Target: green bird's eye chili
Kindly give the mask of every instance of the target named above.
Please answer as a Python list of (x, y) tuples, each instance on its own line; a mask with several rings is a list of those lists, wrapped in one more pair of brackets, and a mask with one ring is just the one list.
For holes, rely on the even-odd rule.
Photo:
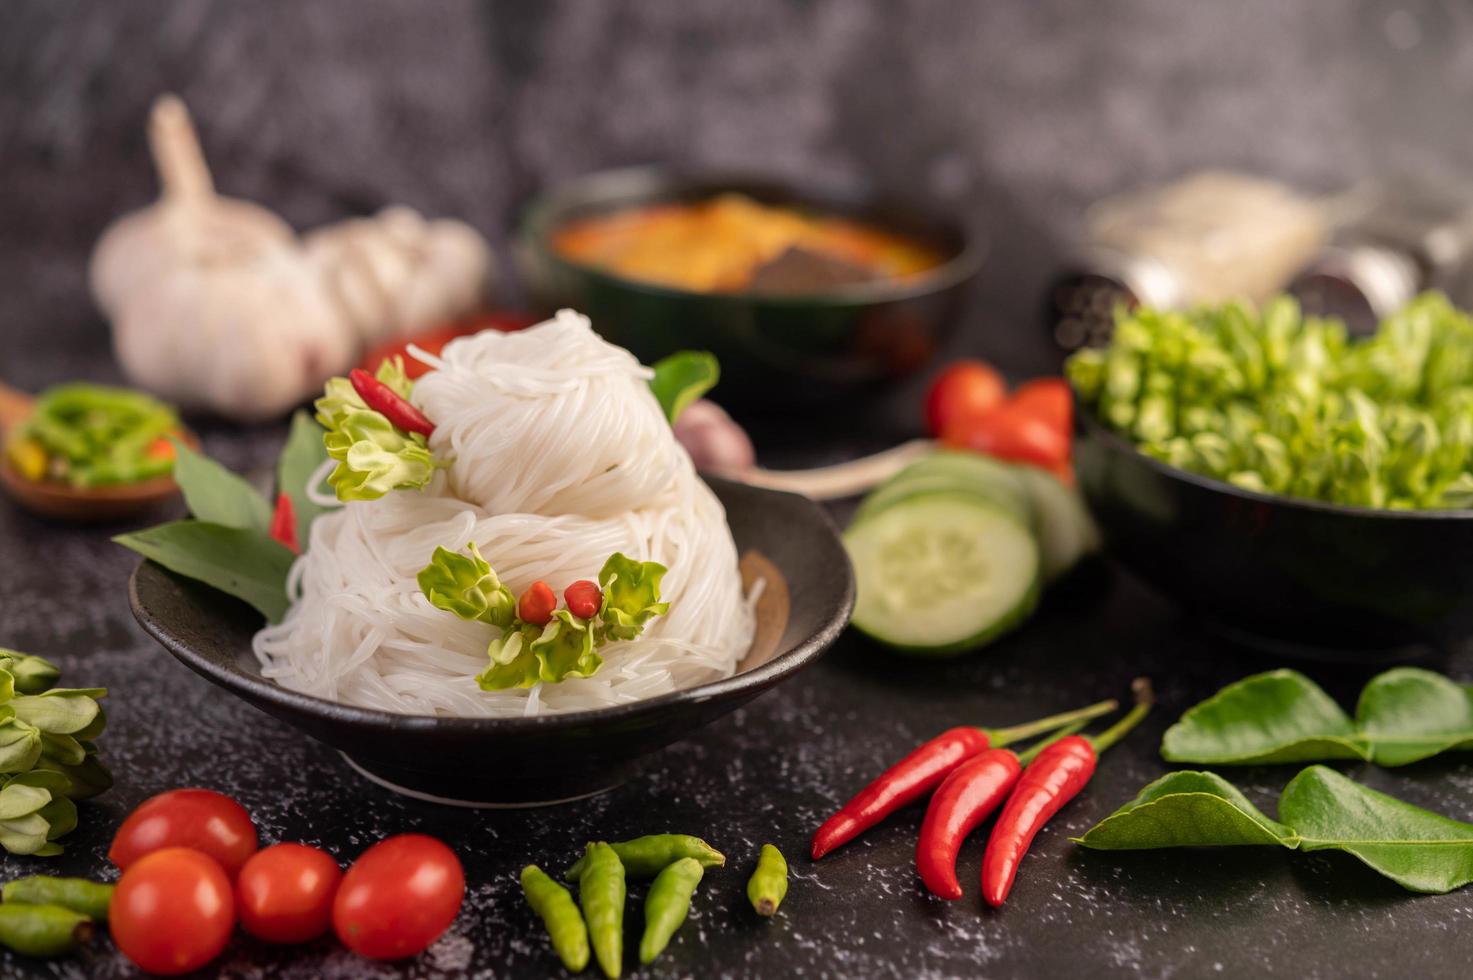
[(981, 873), (981, 887), (984, 900), (994, 907), (1000, 906), (1007, 896), (1016, 877), (1020, 863), (1035, 836), (1060, 809), (1083, 789), (1095, 770), (1099, 754), (1123, 737), (1150, 711), (1153, 699), (1150, 683), (1144, 678), (1138, 678), (1133, 686), (1137, 703), (1128, 714), (1113, 726), (1094, 738), (1071, 735), (1047, 746), (1020, 776), (992, 830), (984, 855)]
[(21, 878), (6, 883), (0, 891), (4, 903), (60, 906), (75, 911), (100, 922), (107, 922), (109, 905), (116, 886), (78, 878), (64, 878), (38, 875)]
[(625, 870), (615, 850), (607, 843), (600, 842), (588, 845), (579, 881), (579, 897), (594, 953), (599, 965), (610, 980), (620, 977), (623, 952), (623, 919), (626, 893)]
[(747, 885), (747, 895), (755, 911), (761, 916), (770, 917), (776, 913), (788, 890), (788, 865), (779, 850), (773, 844), (764, 844), (761, 849), (758, 864)]
[[(654, 834), (616, 843), (610, 845), (621, 861), (628, 879), (641, 880), (652, 878), (669, 865), (683, 858), (694, 858), (704, 867), (722, 867), (726, 861), (724, 855), (702, 839), (687, 834)], [(564, 873), (565, 880), (572, 882), (578, 881), (588, 858), (584, 856)]]
[(0, 944), (15, 952), (34, 957), (52, 957), (66, 954), (92, 939), (95, 930), (91, 919), (76, 911), (56, 905), (12, 903), (8, 901), (0, 905)]
[(992, 746), (1001, 746), (1050, 731), (1082, 719), (1087, 720), (1115, 709), (1117, 702), (1109, 700), (1075, 711), (1060, 714), (1010, 728), (990, 730), (971, 727), (954, 727), (920, 746), (880, 775), (857, 794), (817, 830), (812, 841), (811, 856), (815, 861), (853, 839), (899, 809), (929, 794), (960, 764)]
[(520, 878), (522, 888), (530, 906), (542, 919), (551, 939), (553, 947), (565, 967), (576, 974), (587, 967), (590, 956), (588, 931), (582, 915), (570, 892), (535, 865), (528, 865), (522, 870)]
[(649, 964), (664, 950), (675, 932), (686, 919), (694, 890), (703, 877), (704, 869), (697, 859), (686, 857), (672, 863), (659, 873), (650, 887), (645, 904), (645, 927), (639, 947), (639, 957), (642, 964)]

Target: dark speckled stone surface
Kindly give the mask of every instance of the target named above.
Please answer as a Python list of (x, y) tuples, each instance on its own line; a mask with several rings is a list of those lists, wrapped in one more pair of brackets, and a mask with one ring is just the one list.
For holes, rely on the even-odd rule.
[[(25, 0), (8, 5), (0, 40), (0, 381), (34, 387), (70, 377), (114, 378), (105, 333), (84, 293), (85, 254), (107, 218), (152, 194), (140, 129), (148, 99), (168, 86), (195, 105), (221, 189), (262, 199), (301, 227), (396, 200), (467, 218), (501, 241), (511, 209), (542, 183), (600, 167), (658, 160), (914, 182), (988, 229), (998, 244), (957, 348), (987, 354), (1021, 376), (1047, 368), (1052, 356), (1032, 318), (1039, 290), (1083, 203), (1099, 194), (1208, 163), (1252, 167), (1324, 187), (1387, 166), (1460, 173), (1473, 149), (1464, 119), (1473, 76), (1473, 13), (1457, 3), (1243, 2), (854, 3), (850, 0), (503, 4), (389, 2), (109, 4)], [(656, 758), (642, 778), (599, 798), (556, 810), (467, 812), (402, 800), (360, 779), (337, 756), (196, 677), (141, 634), (126, 609), (125, 580), (134, 560), (99, 531), (44, 525), (0, 503), (0, 643), (54, 656), (71, 682), (112, 688), (103, 752), (119, 784), (84, 810), (64, 857), (49, 861), (0, 856), (0, 873), (105, 874), (108, 837), (130, 807), (163, 789), (202, 783), (236, 795), (255, 815), (264, 839), (320, 842), (346, 861), (382, 835), (416, 829), (446, 837), (466, 859), (470, 896), (458, 924), (429, 953), (404, 965), (372, 966), (327, 943), (288, 952), (237, 939), (213, 972), (230, 978), (533, 977), (561, 974), (514, 881), (527, 860), (557, 868), (587, 839), (670, 829), (705, 832), (733, 861), (702, 884), (691, 920), (646, 977), (1467, 977), (1473, 892), (1413, 897), (1342, 856), (1268, 852), (1085, 855), (1066, 842), (1165, 770), (1154, 750), (1162, 729), (1185, 707), (1237, 676), (1280, 664), (1215, 641), (1128, 577), (1101, 568), (1053, 596), (1027, 630), (974, 658), (939, 665), (894, 660), (849, 635), (817, 666)], [(909, 864), (920, 813), (910, 810), (815, 867), (802, 854), (816, 822), (888, 761), (951, 723), (1011, 723), (1120, 692), (1139, 671), (1155, 677), (1164, 705), (1137, 735), (1105, 757), (1095, 784), (1041, 837), (1005, 910), (984, 912), (974, 894), (982, 841), (967, 846), (960, 865), (969, 897), (952, 905), (925, 896)], [(764, 427), (759, 442), (770, 464), (844, 457), (914, 429), (912, 391), (855, 416)], [(1350, 767), (1371, 785), (1450, 815), (1473, 820), (1473, 762), (1465, 755), (1393, 771)], [(760, 923), (746, 908), (741, 885), (761, 842), (771, 840), (793, 861), (794, 885), (779, 917)], [(203, 426), (207, 451), (262, 479), (283, 432)], [(104, 940), (88, 956), (41, 965), (0, 954), (0, 976), (107, 978), (134, 975)], [(1234, 773), (1254, 801), (1269, 806), (1294, 767)], [(1347, 704), (1369, 671), (1307, 668)], [(1443, 665), (1473, 680), (1473, 655)]]

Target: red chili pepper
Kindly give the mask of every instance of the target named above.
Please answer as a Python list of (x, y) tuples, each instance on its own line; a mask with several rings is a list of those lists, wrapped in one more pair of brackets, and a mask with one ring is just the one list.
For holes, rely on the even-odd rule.
[(536, 625), (545, 625), (550, 621), (557, 606), (557, 597), (549, 585), (543, 581), (539, 580), (533, 582), (518, 600), (517, 614), (523, 621)]
[(597, 584), (589, 580), (579, 580), (568, 586), (563, 593), (568, 610), (574, 615), (584, 619), (590, 619), (597, 615), (601, 609), (603, 596), (601, 590)]
[(295, 553), (300, 553), (293, 499), (286, 493), (281, 491), (278, 495), (269, 530), (270, 537), (288, 548)]
[(922, 881), (933, 894), (951, 900), (962, 898), (963, 892), (956, 875), (956, 861), (962, 843), (1006, 798), (1018, 780), (1024, 766), (1048, 746), (1078, 731), (1085, 723), (1081, 721), (1064, 728), (1019, 756), (1008, 749), (990, 749), (967, 760), (947, 776), (931, 797), (917, 842), (916, 863)]
[(353, 387), (368, 407), (383, 414), (395, 426), (408, 432), (421, 434), (428, 438), (434, 432), (435, 426), (422, 412), (386, 385), (363, 370), (355, 368), (349, 373), (349, 379)]
[(811, 857), (816, 860), (853, 839), (897, 810), (927, 795), (957, 766), (993, 745), (1000, 746), (1052, 730), (1081, 719), (1088, 719), (1113, 710), (1117, 702), (1107, 701), (1077, 711), (1060, 714), (1016, 727), (992, 730), (969, 727), (954, 727), (920, 746), (867, 785), (816, 831), (811, 844)]
[(1007, 896), (1016, 877), (1020, 863), (1036, 835), (1059, 810), (1083, 789), (1095, 771), (1098, 755), (1130, 731), (1150, 710), (1152, 698), (1149, 682), (1142, 677), (1133, 684), (1137, 704), (1123, 719), (1094, 739), (1073, 735), (1048, 746), (1023, 773), (992, 830), (984, 856), (981, 873), (981, 887), (984, 900), (994, 907), (1000, 906)]

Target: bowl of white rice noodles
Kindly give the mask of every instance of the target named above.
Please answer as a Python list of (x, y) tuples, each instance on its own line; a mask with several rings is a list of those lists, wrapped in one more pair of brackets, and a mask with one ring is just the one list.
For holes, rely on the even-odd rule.
[[(566, 310), (544, 323), (512, 334), (488, 331), (450, 343), (438, 357), (419, 355), (431, 370), (417, 381), (409, 399), (436, 424), (429, 448), (444, 465), (425, 487), (337, 505), (317, 518), (287, 581), (291, 608), (281, 623), (267, 625), (248, 606), (145, 561), (130, 583), (134, 611), (144, 628), (190, 668), (342, 753), (357, 770), (392, 789), (422, 798), (477, 805), (529, 805), (573, 799), (609, 788), (628, 778), (644, 757), (755, 697), (818, 657), (847, 623), (855, 594), (847, 557), (827, 513), (809, 499), (698, 475), (649, 388), (650, 371), (627, 352), (598, 338), (586, 318)], [(671, 605), (636, 638), (600, 646), (603, 664), (593, 675), (489, 692), (477, 684), (495, 628), (431, 606), (415, 579), (437, 547), (463, 552), (473, 543), (515, 595), (539, 579), (558, 586), (593, 576), (612, 552), (667, 566), (660, 597)]]

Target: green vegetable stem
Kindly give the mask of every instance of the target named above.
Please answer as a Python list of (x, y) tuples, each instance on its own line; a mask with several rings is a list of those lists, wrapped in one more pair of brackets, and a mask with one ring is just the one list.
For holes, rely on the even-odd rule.
[(757, 866), (747, 885), (747, 895), (755, 911), (761, 916), (770, 917), (776, 913), (788, 890), (788, 864), (779, 851), (773, 844), (763, 844)]
[(67, 954), (91, 940), (95, 932), (92, 921), (85, 915), (70, 909), (55, 905), (36, 905), (7, 902), (0, 904), (0, 944), (15, 952), (34, 957), (53, 957)]
[(683, 858), (666, 867), (659, 873), (650, 887), (645, 904), (645, 926), (639, 949), (640, 962), (647, 965), (653, 961), (666, 947), (675, 932), (686, 919), (694, 890), (703, 877), (704, 869), (700, 862), (693, 858)]
[(1322, 765), (1305, 768), (1287, 785), (1280, 796), (1277, 821), (1270, 819), (1220, 776), (1205, 772), (1175, 772), (1147, 786), (1138, 796), (1074, 841), (1082, 846), (1100, 850), (1131, 850), (1179, 847), (1274, 845), (1305, 851), (1336, 850), (1348, 853), (1408, 890), (1423, 893), (1445, 893), (1473, 882), (1473, 826), (1417, 807), (1361, 785)]
[(1354, 721), (1312, 680), (1293, 670), (1276, 670), (1239, 680), (1187, 711), (1165, 734), (1160, 752), (1168, 761), (1213, 765), (1240, 765), (1358, 758), (1389, 767), (1409, 764), (1449, 750), (1473, 748), (1473, 687), (1460, 685), (1435, 672), (1402, 666), (1373, 677), (1360, 694)]
[(579, 899), (587, 925), (595, 957), (606, 976), (612, 980), (620, 976), (623, 951), (623, 918), (626, 893), (625, 870), (617, 854), (609, 844), (601, 842), (587, 845), (585, 865), (579, 879)]
[(1172, 466), (1210, 476), (1250, 490), (1376, 508), (1465, 508), (1473, 505), (1473, 320), (1438, 293), (1428, 292), (1385, 320), (1372, 338), (1350, 340), (1342, 322), (1303, 316), (1295, 300), (1280, 296), (1258, 311), (1238, 302), (1180, 313), (1146, 309), (1119, 312), (1110, 348), (1073, 355), (1066, 370), (1081, 401), (1106, 425), (1134, 441), (1141, 451)]
[(588, 964), (590, 951), (588, 931), (583, 917), (569, 891), (535, 865), (528, 865), (521, 872), (521, 885), (529, 904), (542, 919), (551, 939), (554, 949), (565, 967), (575, 973), (581, 972)]
[(3, 902), (37, 905), (53, 905), (67, 908), (100, 922), (108, 921), (108, 910), (115, 886), (79, 878), (65, 878), (36, 875), (7, 882), (0, 891)]
[[(669, 833), (649, 835), (610, 845), (621, 861), (628, 879), (643, 880), (652, 878), (669, 865), (683, 858), (693, 858), (704, 867), (722, 867), (726, 861), (724, 855), (702, 839), (690, 835)], [(565, 871), (564, 878), (571, 882), (579, 879), (587, 862), (587, 854)]]

